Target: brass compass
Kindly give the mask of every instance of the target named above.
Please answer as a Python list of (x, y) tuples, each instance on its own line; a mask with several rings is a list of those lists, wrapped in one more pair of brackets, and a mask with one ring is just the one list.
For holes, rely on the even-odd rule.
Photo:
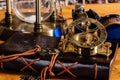
[(100, 54), (105, 55), (107, 56), (111, 54), (112, 51), (109, 50), (111, 43), (108, 42), (107, 44), (105, 43), (103, 42), (105, 42), (107, 37), (107, 33), (105, 27), (98, 21), (94, 19), (90, 18), (81, 18), (79, 19), (78, 19), (74, 21), (69, 25), (68, 30), (68, 34), (64, 37), (66, 38), (62, 40), (63, 45), (61, 49), (64, 53), (69, 52), (75, 53), (85, 56)]
[[(101, 44), (106, 40), (107, 34), (107, 33), (104, 26), (99, 22), (98, 21), (91, 18), (80, 18), (80, 19), (73, 21), (69, 26), (69, 38), (70, 42), (71, 42), (80, 47), (87, 48), (92, 48)], [(77, 29), (77, 33), (76, 31)]]

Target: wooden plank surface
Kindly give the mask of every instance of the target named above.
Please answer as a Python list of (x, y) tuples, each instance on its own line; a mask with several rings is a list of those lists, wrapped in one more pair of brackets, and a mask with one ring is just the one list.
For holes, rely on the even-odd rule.
[[(115, 3), (113, 4), (100, 4), (102, 5), (98, 4), (93, 4), (85, 5), (85, 8), (86, 10), (91, 9), (95, 10), (100, 16), (104, 16), (110, 14), (120, 14), (120, 3)], [(120, 47), (117, 51), (117, 53), (115, 61), (113, 66), (112, 71), (110, 78), (110, 80), (120, 80)], [(20, 77), (21, 73), (15, 72), (17, 73), (9, 72), (0, 71), (0, 80), (20, 80)], [(72, 6), (68, 7), (65, 7), (63, 8), (64, 12), (63, 10), (63, 15), (66, 17), (71, 17), (70, 13), (71, 11), (74, 7)], [(4, 12), (6, 11), (2, 10), (0, 12), (0, 19), (1, 21), (4, 17)]]

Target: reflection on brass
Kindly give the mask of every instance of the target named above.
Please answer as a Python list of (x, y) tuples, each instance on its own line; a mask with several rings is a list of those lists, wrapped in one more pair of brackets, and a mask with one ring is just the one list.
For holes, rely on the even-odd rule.
[[(34, 32), (34, 24), (29, 24), (29, 23), (20, 22), (22, 23), (17, 26), (16, 28), (14, 29), (15, 31), (21, 31), (25, 33), (31, 33), (31, 32)], [(54, 24), (49, 22), (43, 22), (42, 25), (44, 28), (42, 29), (42, 33), (43, 35), (47, 35), (47, 36), (53, 36), (53, 29), (54, 29), (54, 26), (53, 26)], [(13, 26), (14, 26), (14, 25)], [(14, 28), (14, 27), (13, 27)]]
[[(90, 53), (91, 57), (93, 55), (99, 54), (102, 55), (106, 55), (104, 56), (109, 57), (112, 52), (112, 50), (110, 50), (111, 44), (110, 42), (106, 42), (102, 44), (93, 48), (90, 48)], [(80, 55), (83, 55), (81, 54), (83, 49), (85, 50), (85, 49), (77, 46), (72, 43), (68, 43), (63, 45), (65, 46), (64, 47), (63, 52), (71, 52), (76, 53)]]
[[(106, 55), (108, 58), (109, 56), (112, 52), (112, 50), (110, 50), (111, 44), (110, 42), (105, 42), (107, 35), (105, 27), (100, 23), (97, 21), (93, 19), (89, 18), (81, 18), (79, 19), (74, 21), (70, 24), (68, 29), (68, 33), (65, 38), (65, 39), (62, 40), (62, 46), (61, 50), (64, 52), (69, 52), (78, 53), (79, 55), (83, 55), (83, 57), (85, 53), (88, 55), (95, 55), (97, 54)], [(76, 28), (78, 31), (80, 32), (76, 32)]]
[[(95, 47), (96, 46), (101, 44), (106, 40), (107, 34), (105, 28), (101, 23), (96, 20), (89, 18), (80, 18), (80, 19), (73, 21), (69, 26), (69, 38), (71, 41), (73, 43), (80, 47), (87, 48)], [(79, 33), (77, 32), (76, 34), (76, 29), (75, 29), (76, 27), (79, 31)]]
[(62, 49), (62, 51), (66, 53), (66, 52), (70, 52), (80, 54), (81, 56), (82, 48), (79, 47), (79, 48), (75, 45), (72, 43), (65, 43), (67, 44), (63, 44)]
[(72, 43), (68, 43), (65, 50), (63, 51), (66, 52), (75, 52), (75, 49), (73, 44)]
[(112, 52), (112, 50), (110, 50), (110, 47), (113, 45), (109, 42), (105, 42), (105, 43), (99, 46), (98, 47), (98, 54), (105, 55), (108, 57), (108, 55), (109, 57)]
[(90, 53), (90, 55), (96, 55), (98, 52), (98, 46), (97, 46), (93, 48), (91, 48)]
[(83, 48), (78, 48), (78, 49), (77, 53), (81, 55), (82, 49)]

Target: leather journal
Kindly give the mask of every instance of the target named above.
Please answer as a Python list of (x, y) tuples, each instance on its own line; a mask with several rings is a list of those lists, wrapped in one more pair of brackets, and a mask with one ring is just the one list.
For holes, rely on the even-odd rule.
[[(17, 71), (30, 72), (43, 76), (43, 78), (50, 78), (51, 76), (56, 78), (57, 77), (64, 76), (67, 80), (66, 75), (69, 79), (71, 76), (71, 80), (73, 78), (74, 80), (78, 78), (78, 80), (81, 78), (89, 78), (86, 80), (91, 80), (95, 79), (100, 80), (109, 80), (109, 78), (111, 71), (112, 66), (115, 58), (116, 52), (116, 50), (118, 46), (118, 42), (114, 41), (108, 41), (111, 42), (112, 46), (111, 45), (112, 54), (108, 57), (99, 54), (92, 56), (88, 56), (84, 57), (77, 54), (72, 53), (68, 53), (64, 54), (53, 49), (57, 48), (57, 47), (59, 40), (59, 39), (41, 35), (40, 34), (34, 35), (34, 33), (28, 33), (16, 32), (10, 36), (10, 38), (5, 41), (5, 43), (0, 45), (0, 64), (1, 70), (12, 70)], [(52, 50), (56, 52), (54, 53), (49, 54), (51, 51)], [(50, 73), (45, 75), (45, 73)], [(41, 79), (42, 80), (42, 77)]]

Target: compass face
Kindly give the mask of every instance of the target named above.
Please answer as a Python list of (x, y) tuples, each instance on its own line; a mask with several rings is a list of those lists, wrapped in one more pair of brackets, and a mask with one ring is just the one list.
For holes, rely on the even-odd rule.
[(69, 40), (73, 43), (80, 47), (87, 48), (92, 48), (101, 44), (105, 41), (107, 37), (107, 33), (105, 28), (101, 23), (96, 20), (89, 18), (80, 18), (80, 19), (73, 21), (69, 26)]
[[(30, 23), (34, 23), (36, 19), (35, 13), (36, 9), (35, 10), (36, 4), (36, 0), (13, 0), (13, 9), (15, 14), (20, 20)], [(41, 0), (41, 20), (43, 21), (47, 19), (48, 19), (48, 17), (52, 14), (53, 10), (53, 2), (50, 0)]]

